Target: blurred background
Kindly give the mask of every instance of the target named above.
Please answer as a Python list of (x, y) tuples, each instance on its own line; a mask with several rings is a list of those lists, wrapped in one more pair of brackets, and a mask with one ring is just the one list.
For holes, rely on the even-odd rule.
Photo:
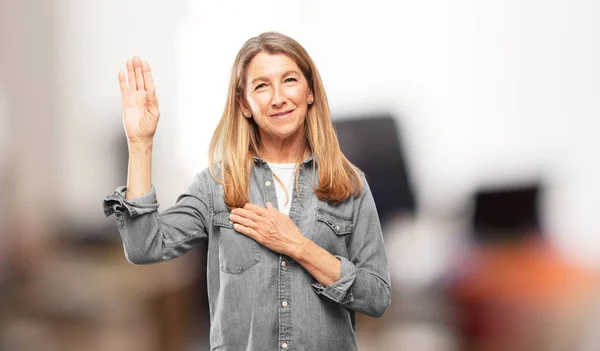
[(298, 40), (314, 59), (324, 81), (339, 138), (347, 157), (366, 172), (374, 193), (384, 231), (393, 284), (393, 304), (381, 320), (357, 316), (357, 334), (360, 350), (600, 350), (600, 295), (597, 287), (600, 264), (600, 161), (600, 103), (600, 2), (592, 0), (534, 0), (314, 1), (152, 1), (0, 0), (0, 350), (207, 350), (208, 316), (205, 281), (205, 247), (200, 247), (181, 258), (155, 266), (133, 266), (125, 260), (114, 217), (104, 219), (100, 201), (126, 181), (127, 149), (121, 118), (117, 74), (130, 56), (138, 55), (152, 66), (162, 113), (154, 148), (153, 177), (162, 209), (167, 208), (207, 164), (208, 143), (224, 106), (230, 67), (239, 48), (249, 38), (267, 30), (277, 30)]

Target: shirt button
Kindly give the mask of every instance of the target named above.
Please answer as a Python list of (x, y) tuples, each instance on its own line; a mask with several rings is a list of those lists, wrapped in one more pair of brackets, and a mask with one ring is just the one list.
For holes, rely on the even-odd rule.
[(282, 267), (286, 267), (287, 264), (286, 261), (282, 261), (281, 264)]
[(271, 182), (270, 181), (266, 181), (265, 184), (267, 187), (271, 185)]
[(287, 307), (288, 305), (287, 301), (283, 301), (282, 304), (283, 307)]
[(337, 225), (335, 227), (338, 232), (340, 228), (340, 227), (341, 226)]
[(285, 342), (284, 343), (283, 342), (281, 346), (283, 349), (287, 349), (288, 348), (288, 344)]

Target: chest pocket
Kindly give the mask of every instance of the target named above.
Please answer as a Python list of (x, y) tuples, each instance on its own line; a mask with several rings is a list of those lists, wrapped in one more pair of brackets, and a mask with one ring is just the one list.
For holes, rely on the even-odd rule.
[(230, 213), (226, 211), (215, 213), (214, 218), (214, 223), (218, 241), (219, 263), (221, 271), (226, 273), (239, 275), (260, 262), (259, 244), (251, 238), (234, 230), (233, 225), (230, 221), (229, 217)]
[(316, 216), (314, 238), (315, 243), (327, 250), (332, 254), (347, 257), (347, 245), (353, 231), (354, 227), (351, 219), (333, 210), (316, 207)]

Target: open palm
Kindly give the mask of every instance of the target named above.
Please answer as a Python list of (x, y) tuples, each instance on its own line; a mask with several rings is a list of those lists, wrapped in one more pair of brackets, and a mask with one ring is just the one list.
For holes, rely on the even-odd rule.
[(126, 135), (129, 141), (144, 141), (151, 140), (155, 134), (160, 114), (158, 106), (158, 101), (156, 96), (154, 83), (149, 66), (146, 62), (142, 62), (137, 56), (127, 60), (127, 78), (124, 72), (119, 72), (118, 78), (121, 92), (122, 102), (122, 109), (123, 119)]

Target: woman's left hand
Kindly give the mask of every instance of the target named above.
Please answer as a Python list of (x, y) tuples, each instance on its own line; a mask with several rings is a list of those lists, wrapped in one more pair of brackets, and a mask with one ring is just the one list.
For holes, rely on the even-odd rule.
[(262, 245), (274, 251), (288, 256), (293, 258), (301, 251), (307, 239), (293, 222), (290, 217), (281, 212), (268, 201), (266, 209), (258, 205), (246, 203), (243, 208), (236, 208), (231, 211), (230, 219), (234, 224), (234, 229), (239, 232), (250, 237)]

